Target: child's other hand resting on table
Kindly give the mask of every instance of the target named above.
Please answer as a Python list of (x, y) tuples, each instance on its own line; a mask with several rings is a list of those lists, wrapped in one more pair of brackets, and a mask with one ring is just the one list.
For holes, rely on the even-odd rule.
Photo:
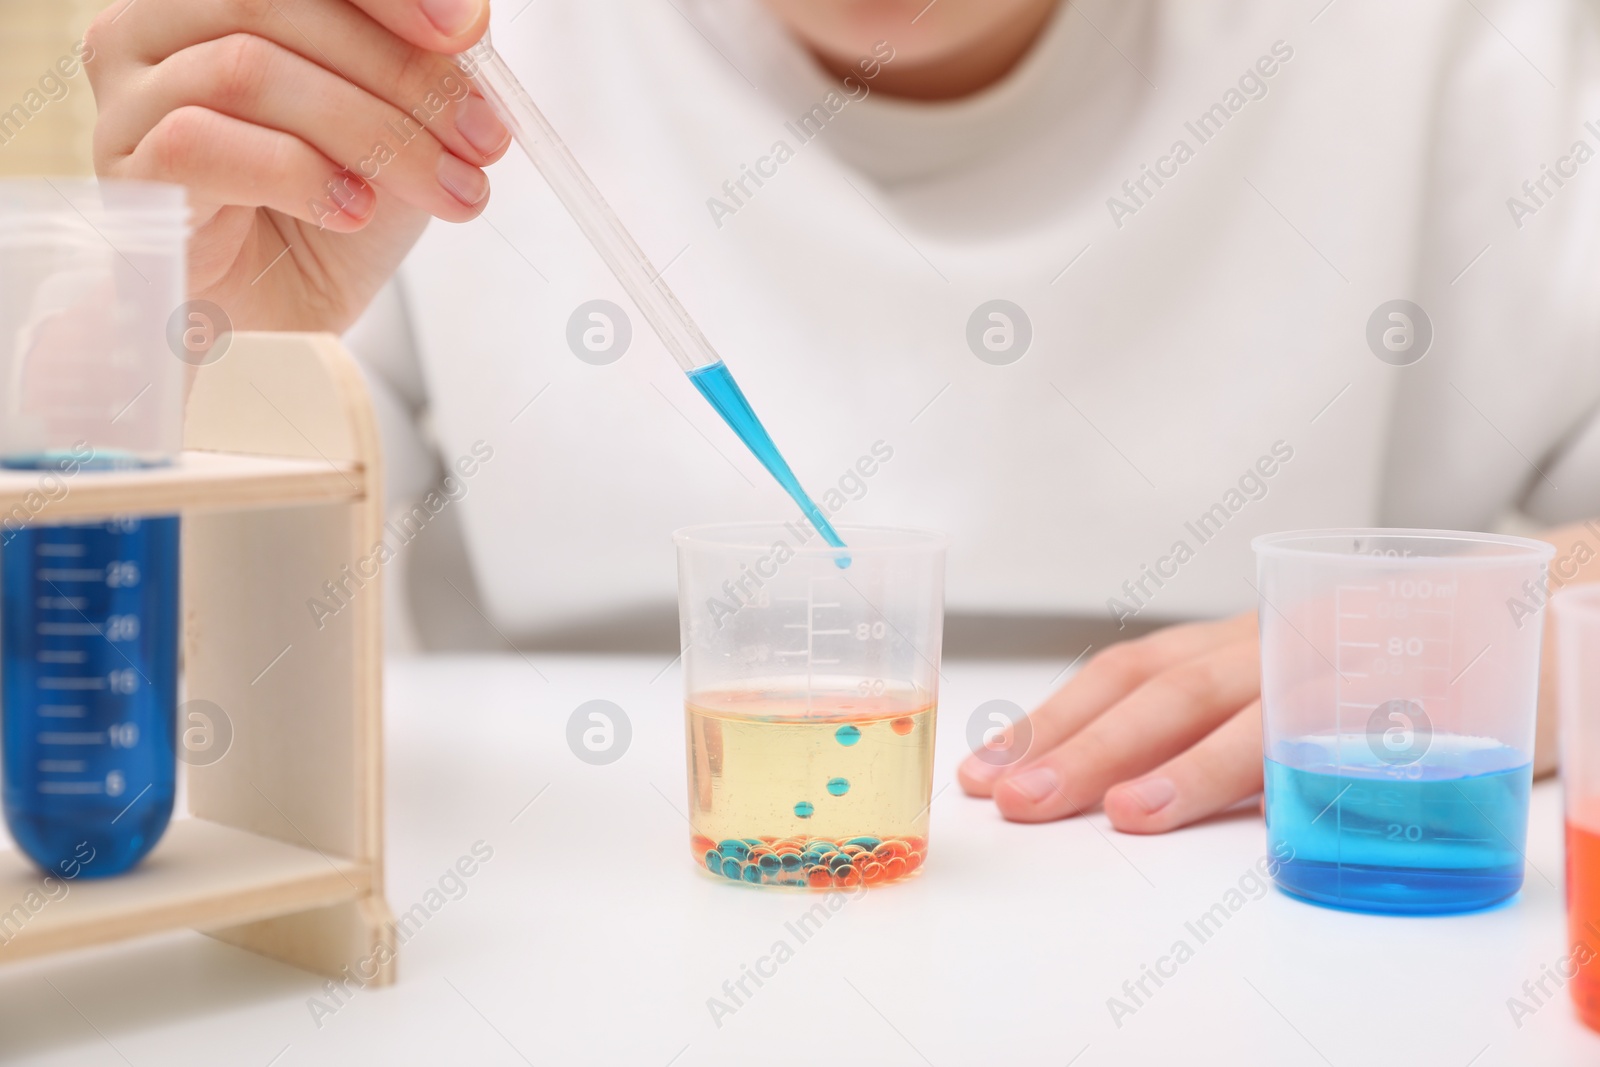
[[(1028, 729), (1013, 732), (1027, 747), (1014, 763), (999, 766), (970, 755), (959, 768), (959, 782), (970, 796), (991, 796), (1003, 817), (1020, 822), (1043, 822), (1081, 814), (1101, 803), (1113, 827), (1128, 833), (1163, 833), (1211, 816), (1262, 791), (1263, 762), (1258, 631), (1254, 612), (1224, 620), (1177, 625), (1105, 648), (1029, 715)], [(1534, 763), (1536, 775), (1555, 766), (1553, 639), (1546, 633), (1540, 693), (1539, 725)], [(1565, 552), (1573, 538), (1558, 531), (1545, 536)], [(1595, 580), (1600, 574), (1588, 572), (1577, 580)]]
[(1154, 833), (1172, 830), (1219, 811), (1260, 791), (1263, 779), (1258, 639), (1255, 613), (1220, 621), (1178, 625), (1105, 648), (1028, 716), (1031, 733), (1026, 753), (1012, 766), (996, 766), (971, 755), (960, 765), (959, 780), (969, 795), (992, 796), (1002, 815), (1015, 821), (1040, 822), (1081, 814), (1102, 802), (1113, 826), (1125, 832)]

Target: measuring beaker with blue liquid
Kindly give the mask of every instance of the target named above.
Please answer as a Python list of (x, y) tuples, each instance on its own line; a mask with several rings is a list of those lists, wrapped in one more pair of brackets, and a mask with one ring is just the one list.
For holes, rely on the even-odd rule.
[(1542, 633), (1545, 571), (1554, 547), (1522, 538), (1445, 531), (1360, 529), (1281, 533), (1257, 538), (1267, 830), (1272, 852), (1287, 857), (1275, 877), (1281, 889), (1307, 900), (1353, 910), (1410, 914), (1453, 913), (1485, 907), (1513, 896), (1522, 886)]
[(0, 789), (8, 829), (22, 851), (47, 872), (75, 862), (82, 878), (125, 872), (147, 854), (164, 832), (174, 803), (179, 613), (179, 519), (175, 516), (60, 516), (78, 478), (109, 476), (171, 461), (180, 448), (183, 365), (166, 341), (169, 320), (183, 303), (187, 208), (180, 188), (149, 183), (0, 181), (0, 467), (31, 482), (22, 504), (0, 516)]

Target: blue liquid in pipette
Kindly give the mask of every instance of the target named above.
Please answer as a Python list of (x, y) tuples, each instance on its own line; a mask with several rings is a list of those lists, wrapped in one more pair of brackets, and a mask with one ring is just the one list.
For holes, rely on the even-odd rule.
[[(174, 804), (178, 615), (179, 519), (142, 517), (79, 525), (29, 526), (0, 533), (0, 740), (3, 744), (3, 808), (7, 824), (20, 849), (45, 871), (61, 876), (93, 878), (119, 874), (137, 864), (163, 834)], [(6, 467), (34, 466), (7, 461)]]
[(1520, 753), (1506, 747), (1448, 735), (1434, 735), (1428, 765), (1390, 766), (1374, 757), (1364, 736), (1347, 736), (1336, 754), (1333, 737), (1307, 738), (1283, 744), (1265, 762), (1266, 816), (1271, 854), (1291, 857), (1279, 867), (1275, 880), (1285, 891), (1317, 902), (1351, 910), (1409, 914), (1453, 913), (1485, 907), (1512, 896), (1522, 886), (1531, 766)]
[[(750, 450), (786, 491), (829, 545), (844, 548), (844, 543), (826, 517), (804, 490), (723, 362), (718, 362), (689, 372), (689, 378), (701, 394), (718, 412)], [(840, 554), (835, 561), (840, 568), (849, 566), (849, 556)]]

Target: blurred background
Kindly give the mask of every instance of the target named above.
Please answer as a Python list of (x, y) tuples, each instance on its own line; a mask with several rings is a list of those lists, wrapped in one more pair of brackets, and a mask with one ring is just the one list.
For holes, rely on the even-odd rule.
[(105, 6), (104, 0), (0, 0), (0, 100), (8, 110), (0, 114), (0, 176), (92, 174), (91, 140), (95, 111), (92, 93), (79, 63), (74, 77), (59, 82), (66, 88), (63, 95), (52, 83), (41, 89), (41, 78), (51, 76), (58, 60), (72, 58), (73, 48), (91, 19)]

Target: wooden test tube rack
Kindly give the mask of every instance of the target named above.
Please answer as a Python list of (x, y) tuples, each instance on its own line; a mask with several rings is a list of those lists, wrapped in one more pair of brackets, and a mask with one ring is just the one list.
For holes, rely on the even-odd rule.
[[(332, 335), (238, 333), (221, 359), (198, 370), (187, 408), (183, 455), (170, 468), (109, 474), (81, 471), (32, 520), (41, 523), (93, 521), (120, 514), (182, 514), (183, 700), (204, 699), (220, 707), (232, 723), (232, 745), (222, 758), (204, 767), (181, 764), (193, 818), (176, 818), (149, 857), (127, 875), (101, 880), (76, 879), (22, 921), (5, 915), (42, 884), (42, 873), (19, 854), (0, 850), (0, 964), (187, 927), (325, 976), (356, 972), (369, 985), (394, 981), (392, 916), (383, 895), (382, 576), (367, 578), (338, 611), (315, 619), (306, 602), (367, 556), (382, 536), (382, 471), (376, 425), (359, 369)], [(38, 489), (36, 472), (0, 471), (0, 513), (7, 513)]]

